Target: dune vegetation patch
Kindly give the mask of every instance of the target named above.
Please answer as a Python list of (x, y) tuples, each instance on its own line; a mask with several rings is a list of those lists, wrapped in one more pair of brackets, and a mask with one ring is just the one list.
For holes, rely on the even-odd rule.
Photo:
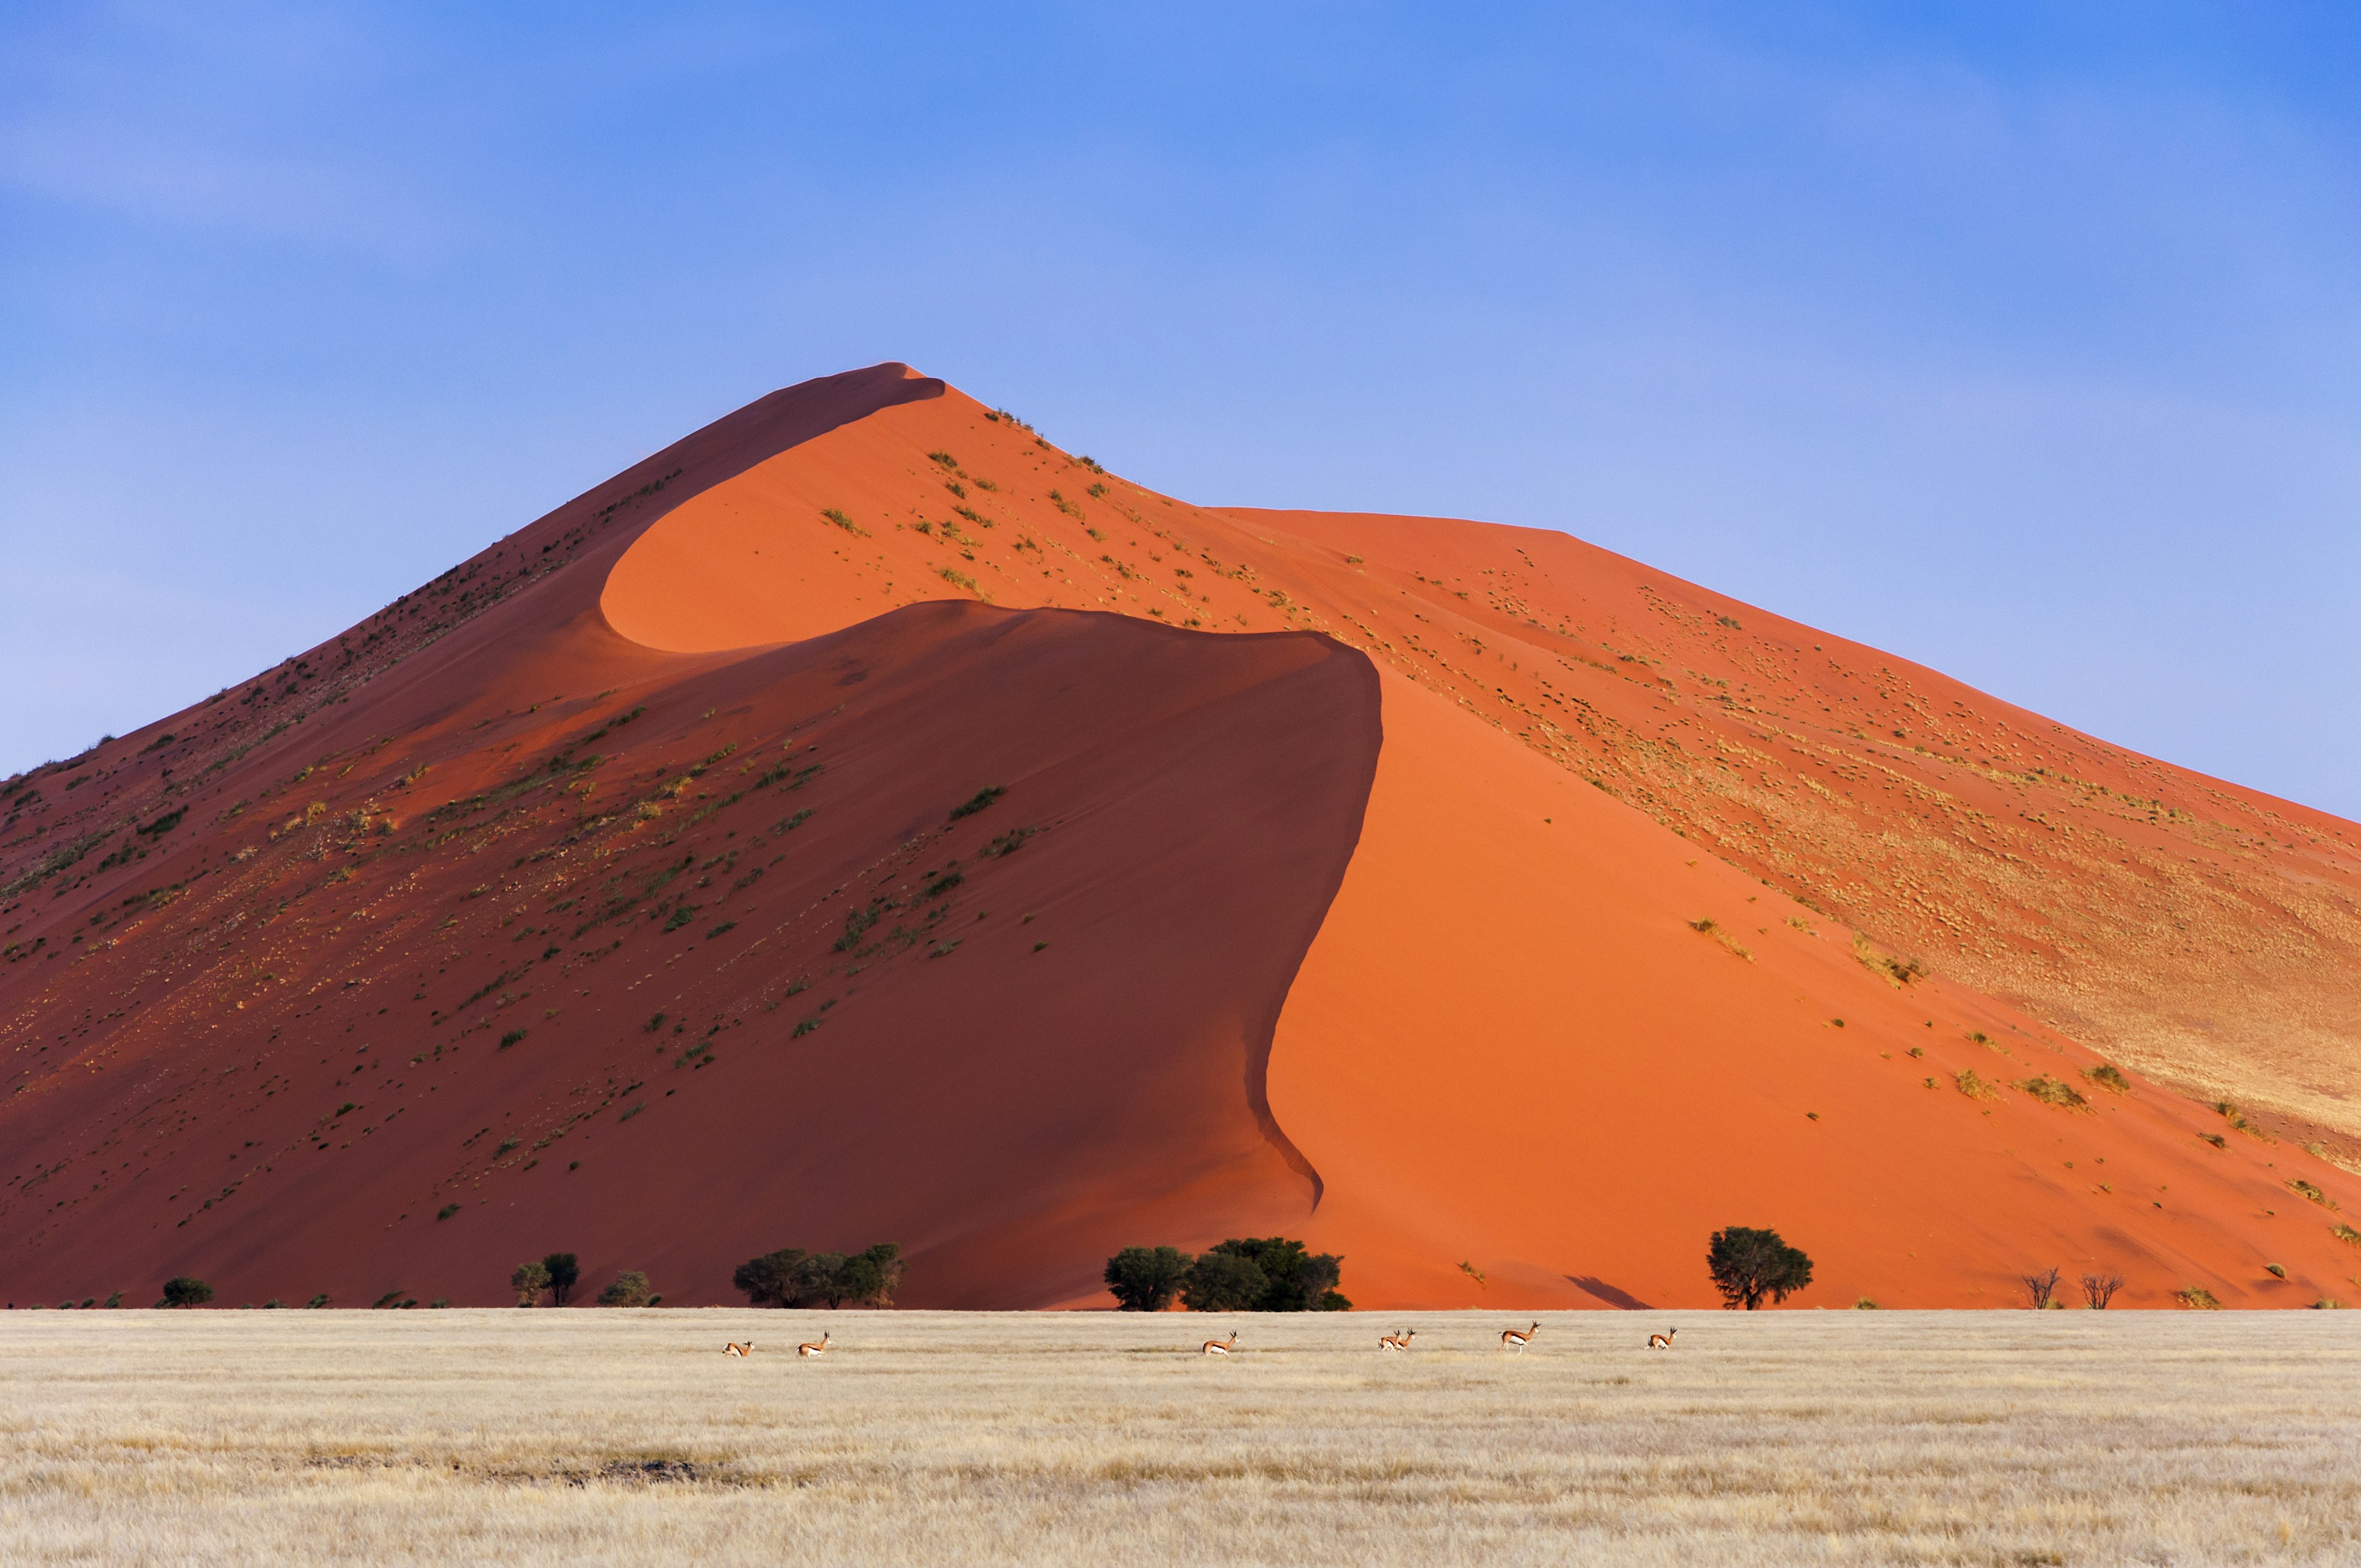
[(2085, 1109), (2090, 1103), (2083, 1095), (2061, 1080), (2042, 1075), (2015, 1082), (2015, 1087), (2032, 1097), (2046, 1103), (2068, 1109)]
[(1709, 916), (1687, 923), (1691, 929), (1712, 938), (1732, 954), (1752, 962), (1753, 958), (1750, 949), (1740, 942), (1725, 928)]

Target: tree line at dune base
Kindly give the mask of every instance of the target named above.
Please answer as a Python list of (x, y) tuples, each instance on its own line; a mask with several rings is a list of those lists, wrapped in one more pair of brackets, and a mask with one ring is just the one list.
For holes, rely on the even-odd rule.
[[(1107, 1259), (1102, 1278), (1122, 1311), (1163, 1311), (1178, 1304), (1202, 1312), (1345, 1311), (1354, 1305), (1342, 1292), (1342, 1257), (1312, 1252), (1300, 1239), (1276, 1237), (1227, 1239), (1197, 1255), (1169, 1245), (1126, 1247)], [(853, 1254), (783, 1249), (751, 1258), (734, 1269), (732, 1282), (753, 1307), (891, 1309), (906, 1268), (896, 1244), (880, 1243)], [(1779, 1302), (1812, 1283), (1813, 1261), (1773, 1230), (1734, 1226), (1712, 1233), (1706, 1257), (1708, 1271), (1727, 1309), (1751, 1310)], [(569, 1306), (581, 1272), (577, 1254), (555, 1252), (517, 1266), (509, 1278), (519, 1307)], [(651, 1308), (664, 1299), (642, 1269), (623, 1269), (593, 1299), (601, 1308)], [(205, 1280), (183, 1275), (166, 1281), (155, 1309), (187, 1309), (213, 1302), (215, 1289)], [(2062, 1307), (2059, 1269), (2051, 1268), (2021, 1276), (2028, 1305), (2037, 1310)], [(2084, 1274), (2080, 1281), (2087, 1308), (2103, 1310), (2125, 1282), (2120, 1274)], [(2182, 1306), (2203, 1310), (2219, 1306), (2210, 1292), (2192, 1287), (2174, 1294)], [(397, 1288), (370, 1304), (377, 1309), (417, 1308), (422, 1303)], [(122, 1307), (124, 1292), (117, 1290), (105, 1300), (60, 1301), (60, 1310)], [(322, 1292), (302, 1304), (311, 1310), (329, 1307), (331, 1297)], [(292, 1306), (275, 1298), (259, 1304), (265, 1310)], [(448, 1298), (436, 1298), (424, 1305), (447, 1309)], [(1877, 1306), (1864, 1296), (1856, 1307)]]

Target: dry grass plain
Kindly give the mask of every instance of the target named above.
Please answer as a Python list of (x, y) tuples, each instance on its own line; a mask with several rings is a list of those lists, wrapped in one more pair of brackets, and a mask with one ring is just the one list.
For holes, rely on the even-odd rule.
[[(611, 1562), (1428, 1563), (2301, 1563), (2361, 1562), (2361, 1313), (1586, 1313), (1550, 1317), (1525, 1355), (1494, 1348), (1508, 1314), (1242, 1318), (1239, 1354), (1207, 1360), (1191, 1347), (1232, 1319), (1180, 1315), (661, 1311), (12, 1312), (0, 1322), (0, 1563)], [(1378, 1354), (1377, 1334), (1410, 1323), (1421, 1330), (1411, 1354)], [(839, 1348), (816, 1363), (791, 1354), (826, 1321)], [(1678, 1321), (1675, 1353), (1644, 1351), (1646, 1332)], [(724, 1339), (752, 1337), (752, 1360), (719, 1354)]]

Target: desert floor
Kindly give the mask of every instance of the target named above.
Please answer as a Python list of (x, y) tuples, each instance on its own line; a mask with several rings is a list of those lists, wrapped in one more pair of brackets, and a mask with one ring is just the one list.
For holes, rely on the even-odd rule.
[[(618, 1310), (229, 1311), (0, 1315), (0, 1563), (335, 1561), (1054, 1563), (2199, 1563), (2361, 1562), (2361, 1313), (1592, 1313), (1552, 1316), (1523, 1355), (1496, 1348), (1508, 1314), (1293, 1317)], [(828, 1327), (836, 1342), (826, 1359), (797, 1361), (792, 1346)], [(1378, 1354), (1380, 1332), (1416, 1325), (1411, 1354)], [(1236, 1326), (1238, 1354), (1206, 1359), (1196, 1343)], [(1643, 1349), (1646, 1332), (1680, 1323), (1672, 1354)], [(725, 1339), (752, 1337), (752, 1359), (720, 1355)]]

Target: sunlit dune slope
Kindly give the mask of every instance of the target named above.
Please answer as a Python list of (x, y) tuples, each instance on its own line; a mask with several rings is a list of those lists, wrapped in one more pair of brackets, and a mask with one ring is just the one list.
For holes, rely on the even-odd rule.
[(1309, 1234), (1347, 1259), (1363, 1306), (1703, 1306), (1715, 1302), (1699, 1264), (1706, 1236), (1723, 1224), (1773, 1225), (1817, 1260), (1808, 1305), (2022, 1306), (2019, 1274), (2061, 1267), (2069, 1299), (2082, 1272), (2125, 1276), (2121, 1305), (2166, 1306), (2192, 1285), (2234, 1306), (2302, 1305), (2351, 1291), (2361, 1257), (2291, 1181), (2355, 1201), (2356, 1183), (2299, 1150), (2229, 1130), (2213, 1112), (2139, 1080), (2094, 1080), (2097, 1057), (2010, 1008), (1939, 978), (1905, 983), (1844, 930), (1664, 829), (1504, 735), (1475, 729), (1444, 699), (1390, 674), (1383, 688), (1386, 740), (1359, 850), (1290, 998), (1272, 1052), (1273, 1110), (1328, 1186)]
[(659, 647), (714, 649), (806, 636), (891, 603), (951, 595), (1108, 610), (1212, 630), (1309, 628), (1333, 635), (1723, 860), (1939, 974), (2023, 1007), (2036, 1018), (2204, 1099), (2234, 1099), (2248, 1117), (2361, 1164), (2361, 829), (2336, 818), (2108, 745), (1905, 661), (1782, 619), (1557, 532), (1438, 519), (1198, 509), (1108, 475), (953, 390), (838, 428), (686, 503), (652, 528), (618, 564), (601, 602), (619, 630)]
[(937, 381), (890, 364), (786, 389), (697, 433), (268, 676), (0, 792), (0, 1005), (15, 1081), (0, 1102), (0, 1291), (85, 1295), (190, 1270), (243, 1296), (490, 1299), (518, 1257), (564, 1245), (596, 1270), (646, 1266), (672, 1301), (728, 1299), (730, 1265), (772, 1245), (904, 1245), (913, 1304), (1098, 1302), (1096, 1266), (1115, 1245), (1285, 1231), (1345, 1254), (1348, 1290), (1367, 1305), (1699, 1305), (1704, 1234), (1722, 1223), (1775, 1223), (1820, 1260), (1808, 1304), (1999, 1305), (2020, 1268), (2122, 1270), (2143, 1304), (2196, 1284), (2237, 1305), (2353, 1295), (2361, 1186), (2320, 1157), (2360, 1150), (2361, 858), (2352, 825), (2124, 752), (1923, 671), (1553, 533), (1441, 520), (1205, 510), (1136, 487)]

